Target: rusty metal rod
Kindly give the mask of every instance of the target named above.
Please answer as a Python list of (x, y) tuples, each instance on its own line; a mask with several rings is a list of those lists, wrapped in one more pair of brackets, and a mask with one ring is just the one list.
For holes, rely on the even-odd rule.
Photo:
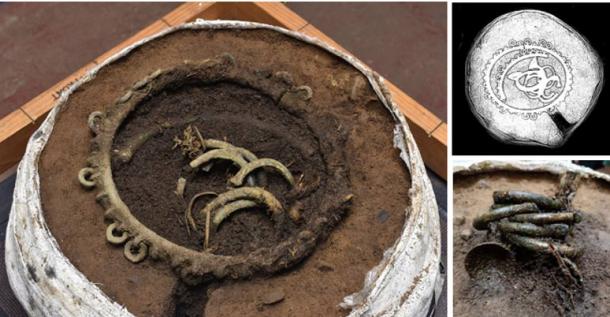
[(499, 204), (516, 204), (530, 202), (535, 203), (539, 208), (547, 210), (557, 210), (565, 208), (565, 207), (561, 201), (557, 199), (543, 195), (535, 193), (523, 191), (495, 191), (493, 194), (494, 203)]
[(535, 237), (540, 237), (563, 238), (569, 233), (570, 226), (566, 224), (552, 224), (541, 226), (536, 225), (531, 223), (507, 222), (498, 222), (498, 228), (501, 232), (506, 233), (511, 233), (518, 234), (526, 236)]
[(480, 230), (486, 230), (489, 223), (495, 221), (515, 215), (519, 214), (536, 212), (540, 211), (536, 204), (532, 203), (524, 203), (522, 204), (512, 205), (494, 209), (490, 211), (480, 215), (475, 218), (473, 222), (473, 228)]

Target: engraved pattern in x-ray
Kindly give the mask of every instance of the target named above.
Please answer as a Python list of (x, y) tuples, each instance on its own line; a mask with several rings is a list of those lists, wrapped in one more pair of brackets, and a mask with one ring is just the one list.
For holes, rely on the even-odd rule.
[(491, 136), (501, 142), (509, 144), (541, 146), (553, 148), (561, 147), (592, 111), (603, 86), (603, 66), (597, 53), (584, 36), (563, 21), (549, 13), (537, 10), (518, 10), (501, 15), (485, 26), (476, 37), (466, 60), (466, 99), (475, 117)]
[(572, 87), (572, 70), (569, 60), (553, 47), (552, 43), (545, 40), (533, 41), (528, 38), (521, 40), (510, 40), (508, 45), (498, 50), (487, 63), (482, 75), (482, 85), (484, 89), (484, 98), (491, 101), (502, 113), (508, 113), (520, 116), (524, 119), (537, 120), (538, 116), (545, 112), (550, 114), (557, 110), (557, 105), (565, 101)]

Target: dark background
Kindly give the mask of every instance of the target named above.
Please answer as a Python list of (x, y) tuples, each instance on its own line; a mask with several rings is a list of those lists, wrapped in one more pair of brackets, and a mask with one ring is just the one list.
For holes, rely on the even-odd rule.
[(453, 93), (452, 129), (453, 155), (603, 155), (610, 154), (610, 146), (604, 146), (603, 137), (609, 127), (610, 109), (607, 105), (610, 101), (610, 92), (604, 86), (595, 107), (587, 118), (574, 132), (562, 147), (554, 149), (539, 147), (505, 144), (493, 138), (474, 116), (470, 109), (465, 93), (465, 66), (467, 55), (478, 33), (489, 23), (501, 15), (515, 10), (534, 9), (545, 11), (554, 15), (569, 25), (587, 39), (599, 55), (604, 65), (604, 74), (608, 74), (608, 57), (610, 57), (610, 49), (608, 41), (609, 34), (606, 24), (610, 18), (610, 4), (577, 4), (535, 3), (492, 4), (486, 3), (473, 4), (455, 3), (453, 7)]

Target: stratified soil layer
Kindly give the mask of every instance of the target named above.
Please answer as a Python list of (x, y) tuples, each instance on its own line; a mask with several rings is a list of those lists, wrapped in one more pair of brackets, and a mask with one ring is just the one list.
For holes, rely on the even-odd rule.
[(559, 190), (560, 176), (543, 173), (497, 172), (468, 176), (455, 175), (454, 184), (454, 316), (608, 316), (610, 312), (610, 302), (608, 292), (610, 288), (610, 268), (607, 263), (610, 258), (610, 214), (607, 209), (610, 198), (610, 184), (596, 180), (584, 180), (579, 183), (572, 206), (577, 209), (583, 211), (583, 221), (576, 225), (570, 241), (584, 248), (584, 255), (574, 261), (583, 275), (584, 283), (582, 289), (566, 284), (556, 263), (552, 259), (517, 251), (515, 262), (505, 263), (480, 278), (470, 278), (464, 267), (464, 259), (468, 251), (478, 244), (488, 240), (485, 232), (472, 229), (473, 218), (489, 209), (493, 202), (492, 193), (498, 190), (524, 190), (552, 196)]
[[(409, 175), (393, 144), (394, 121), (378, 100), (362, 75), (341, 60), (323, 51), (274, 32), (262, 30), (234, 31), (200, 31), (187, 30), (174, 33), (141, 47), (98, 73), (95, 79), (84, 85), (71, 96), (59, 115), (52, 134), (40, 160), (40, 170), (43, 208), (48, 225), (64, 253), (80, 271), (112, 298), (137, 315), (156, 316), (176, 315), (215, 316), (340, 316), (346, 313), (337, 307), (343, 297), (361, 289), (366, 272), (381, 260), (384, 250), (391, 246), (398, 236), (404, 223), (410, 183)], [(354, 197), (351, 208), (338, 225), (302, 264), (272, 276), (255, 276), (250, 280), (237, 281), (227, 280), (192, 288), (183, 285), (165, 263), (147, 260), (139, 264), (132, 264), (123, 257), (123, 249), (112, 246), (105, 241), (103, 211), (95, 202), (94, 193), (83, 190), (75, 177), (85, 164), (91, 136), (86, 124), (88, 113), (108, 107), (137, 81), (158, 69), (168, 68), (188, 60), (195, 61), (214, 57), (229, 52), (238, 62), (263, 73), (284, 70), (292, 75), (294, 82), (311, 87), (314, 92), (309, 111), (322, 120), (334, 119), (326, 125), (345, 132), (345, 166)], [(298, 145), (311, 144), (312, 138), (295, 118), (276, 110), (272, 100), (252, 89), (228, 83), (202, 87), (186, 87), (148, 101), (152, 109), (161, 109), (160, 115), (181, 116), (184, 109), (189, 107), (201, 113), (202, 119), (194, 123), (208, 137), (223, 139), (251, 150), (260, 156), (275, 158), (290, 166), (292, 171), (307, 178), (321, 170), (320, 156), (303, 159)], [(168, 191), (174, 190), (182, 163), (179, 153), (171, 150), (172, 139), (184, 127), (178, 127), (146, 142), (125, 170), (116, 170), (119, 192), (138, 219), (171, 241), (193, 248), (201, 248), (200, 239), (187, 234), (176, 216), (183, 206), (168, 199)], [(212, 244), (223, 254), (245, 253), (257, 247), (276, 243), (293, 231), (279, 232), (272, 230), (270, 219), (261, 212), (237, 214), (224, 224)], [(219, 191), (227, 173), (234, 173), (229, 165), (220, 164), (208, 174), (193, 178), (193, 184), (205, 182)], [(281, 178), (269, 173), (269, 188), (280, 196), (287, 189)], [(187, 186), (187, 198), (200, 188)], [(269, 298), (279, 298), (283, 301), (268, 306)], [(299, 140), (291, 146), (283, 136)], [(140, 115), (154, 118), (154, 110)], [(315, 197), (307, 208), (316, 208)]]

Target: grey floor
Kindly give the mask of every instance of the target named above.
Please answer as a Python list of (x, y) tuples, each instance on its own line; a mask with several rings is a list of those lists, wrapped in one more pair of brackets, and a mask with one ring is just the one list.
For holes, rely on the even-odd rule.
[[(13, 110), (120, 42), (176, 7), (180, 3), (0, 3), (0, 66), (3, 70), (0, 74), (0, 117)], [(443, 120), (446, 120), (446, 3), (298, 3), (290, 2), (288, 6), (391, 81)], [(23, 311), (15, 299), (8, 285), (4, 263), (4, 244), (5, 230), (11, 203), (15, 177), (13, 175), (0, 183), (0, 316), (24, 316)], [(445, 181), (429, 171), (439, 207), (443, 239), (442, 262), (446, 268), (446, 248), (447, 190)], [(447, 315), (446, 284), (434, 314), (439, 317)]]

